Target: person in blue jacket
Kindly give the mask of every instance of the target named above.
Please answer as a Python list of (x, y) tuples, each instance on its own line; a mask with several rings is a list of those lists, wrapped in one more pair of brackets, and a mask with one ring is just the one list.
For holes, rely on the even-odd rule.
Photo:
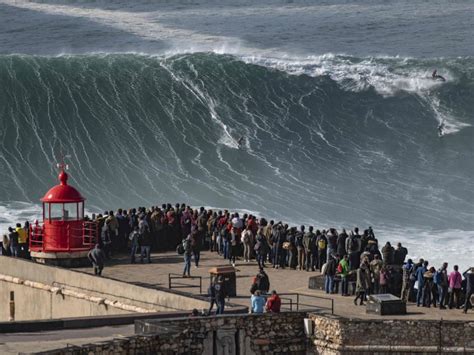
[(418, 307), (420, 306), (422, 301), (423, 301), (424, 275), (427, 270), (428, 262), (429, 261), (424, 261), (422, 266), (419, 267), (416, 271), (416, 279), (418, 283), (418, 289), (416, 299), (416, 303)]

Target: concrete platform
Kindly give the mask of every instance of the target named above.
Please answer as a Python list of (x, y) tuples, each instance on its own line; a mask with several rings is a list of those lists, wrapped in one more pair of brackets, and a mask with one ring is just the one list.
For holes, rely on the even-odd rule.
[[(270, 279), (270, 289), (274, 289), (281, 293), (287, 293), (296, 292), (304, 295), (329, 297), (334, 300), (334, 310), (336, 315), (350, 318), (371, 319), (404, 319), (459, 320), (474, 321), (474, 313), (471, 309), (467, 314), (463, 314), (461, 310), (442, 310), (431, 308), (417, 307), (412, 303), (407, 304), (407, 314), (398, 316), (380, 316), (366, 313), (365, 307), (353, 305), (353, 297), (343, 297), (339, 295), (326, 295), (324, 291), (308, 289), (308, 277), (320, 274), (316, 272), (299, 271), (288, 269), (274, 269), (270, 267), (266, 269)], [(104, 269), (103, 276), (112, 278), (146, 287), (157, 287), (164, 288), (168, 287), (168, 273), (182, 274), (183, 258), (173, 252), (166, 253), (152, 254), (152, 264), (130, 264), (127, 256), (116, 256)], [(253, 278), (259, 270), (256, 261), (248, 263), (238, 261), (236, 267), (237, 271), (237, 297), (231, 299), (232, 303), (249, 306), (250, 300), (250, 288)], [(208, 270), (213, 267), (229, 265), (226, 261), (215, 253), (207, 252), (202, 252), (199, 269), (192, 266), (191, 275), (203, 277), (203, 286), (202, 293), (206, 294), (209, 283), (209, 275)], [(327, 306), (328, 302), (306, 298), (303, 303), (315, 306)], [(182, 288), (178, 289), (192, 294), (199, 295), (199, 288)], [(179, 283), (196, 285), (196, 280), (185, 279)], [(78, 270), (92, 273), (92, 268), (79, 268)]]

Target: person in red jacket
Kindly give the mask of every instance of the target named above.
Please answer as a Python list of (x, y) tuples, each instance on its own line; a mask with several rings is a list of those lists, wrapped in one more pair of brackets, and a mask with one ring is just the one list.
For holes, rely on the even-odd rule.
[(280, 312), (281, 304), (281, 300), (276, 291), (274, 290), (273, 290), (270, 297), (268, 299), (265, 307), (267, 312), (274, 313), (278, 313)]

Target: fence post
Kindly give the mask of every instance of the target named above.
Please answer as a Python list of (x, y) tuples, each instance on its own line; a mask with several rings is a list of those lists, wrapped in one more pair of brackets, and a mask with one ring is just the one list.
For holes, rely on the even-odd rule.
[(14, 295), (14, 291), (10, 291), (10, 299), (9, 304), (10, 308), (9, 321), (14, 321), (15, 319), (15, 306)]

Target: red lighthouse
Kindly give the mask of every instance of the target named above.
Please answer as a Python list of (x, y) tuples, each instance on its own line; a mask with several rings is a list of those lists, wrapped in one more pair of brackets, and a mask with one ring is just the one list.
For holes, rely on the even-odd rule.
[(41, 200), (43, 207), (43, 222), (41, 226), (40, 223), (31, 225), (30, 238), (30, 247), (31, 257), (37, 262), (55, 265), (68, 266), (74, 266), (83, 264), (87, 259), (88, 252), (93, 246), (96, 240), (97, 234), (97, 227), (95, 222), (84, 221), (84, 204), (85, 198), (73, 187), (67, 184), (68, 176), (65, 170), (67, 166), (63, 164), (58, 164), (60, 172), (58, 177), (60, 184), (53, 187), (47, 192)]

